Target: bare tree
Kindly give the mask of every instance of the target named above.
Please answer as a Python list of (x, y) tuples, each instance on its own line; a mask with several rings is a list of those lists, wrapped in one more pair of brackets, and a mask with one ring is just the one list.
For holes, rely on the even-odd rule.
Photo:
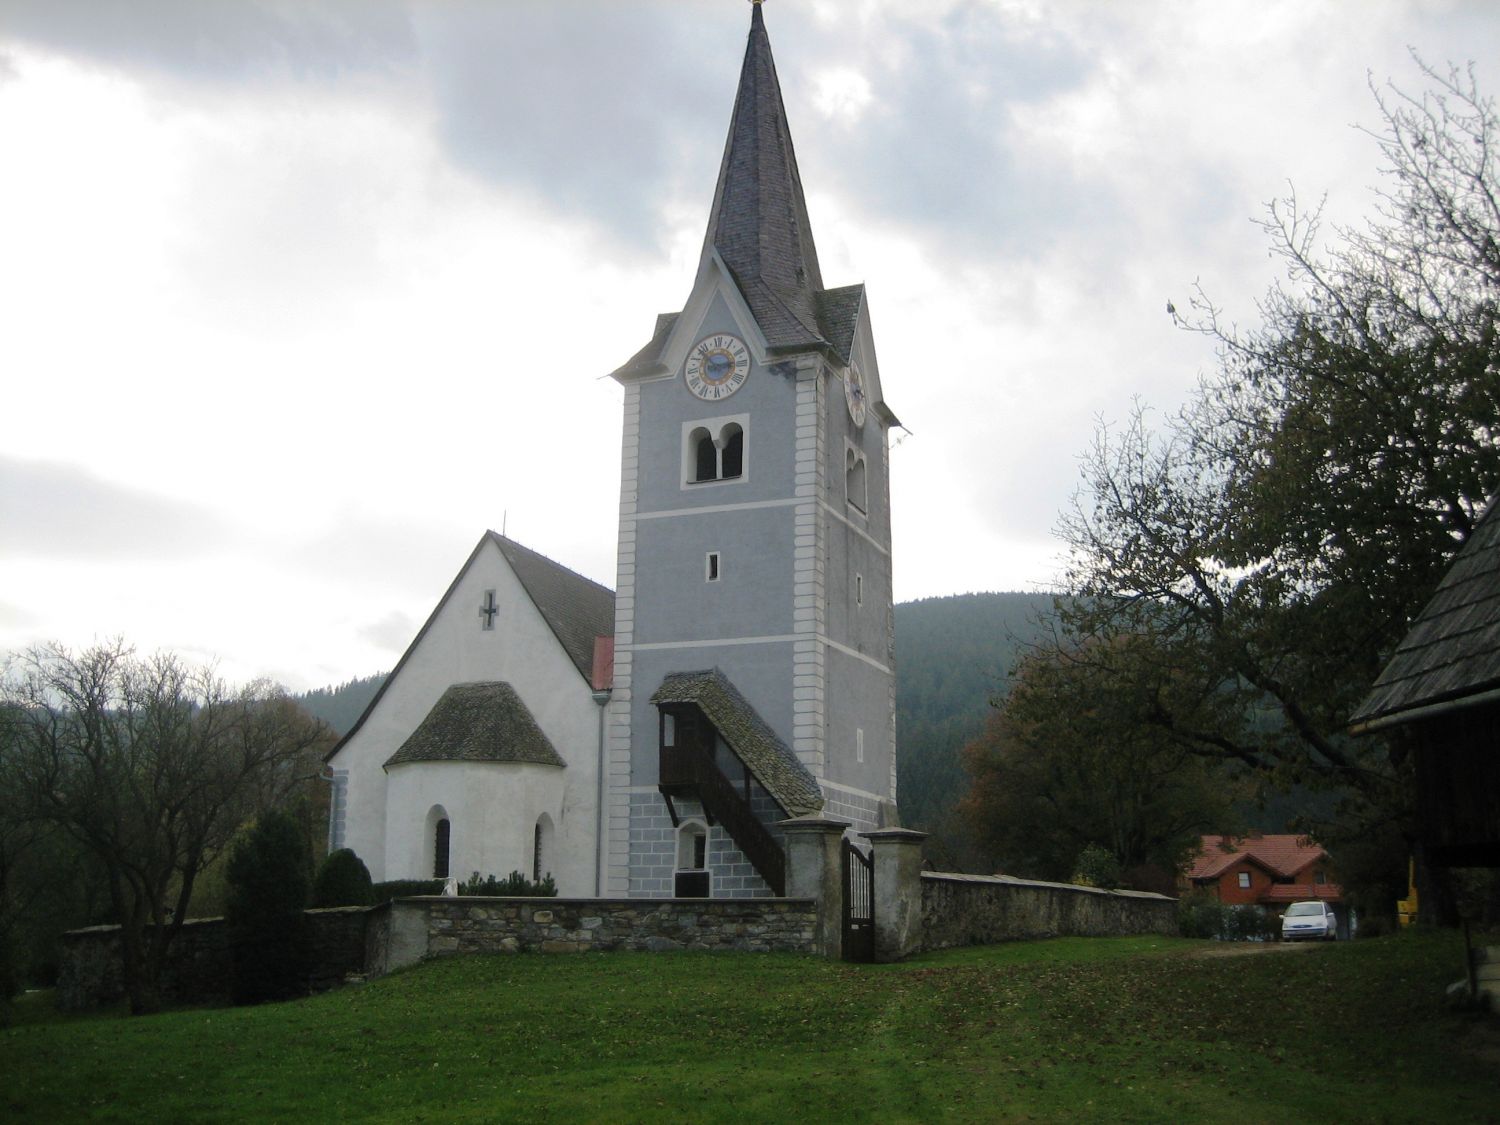
[(20, 801), (27, 815), (56, 824), (88, 851), (105, 873), (113, 912), (121, 927), (123, 980), (133, 1013), (150, 1012), (160, 1007), (159, 984), (168, 949), (185, 920), (197, 878), (229, 842), (237, 828), (256, 811), (282, 799), (316, 769), (317, 752), (328, 744), (327, 727), (296, 709), (280, 690), (262, 682), (235, 692), (208, 669), (188, 667), (171, 653), (141, 657), (117, 640), (75, 654), (57, 644), (33, 649), (10, 661), (4, 683), (6, 736)]

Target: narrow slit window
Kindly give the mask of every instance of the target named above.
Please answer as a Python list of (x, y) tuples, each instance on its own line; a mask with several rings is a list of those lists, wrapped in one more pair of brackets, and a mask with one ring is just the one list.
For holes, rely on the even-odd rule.
[(706, 581), (711, 582), (717, 582), (720, 578), (720, 557), (719, 552), (709, 552), (706, 557)]
[(863, 582), (862, 575), (856, 573), (855, 580), (856, 605), (862, 605), (862, 600)]
[(862, 728), (857, 728), (856, 733), (856, 762), (860, 763), (864, 763), (864, 733)]
[(447, 818), (441, 818), (436, 822), (434, 838), (434, 856), (433, 877), (437, 879), (447, 879), (450, 872), (450, 858), (451, 824)]

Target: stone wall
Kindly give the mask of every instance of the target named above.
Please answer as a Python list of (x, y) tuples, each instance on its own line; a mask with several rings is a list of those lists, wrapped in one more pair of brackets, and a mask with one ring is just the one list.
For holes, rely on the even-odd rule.
[(998, 876), (923, 873), (921, 877), (921, 935), (918, 947), (923, 950), (1061, 936), (1112, 936), (1149, 933), (1172, 935), (1177, 933), (1176, 899), (1152, 893), (1103, 889)]
[(806, 899), (533, 899), (432, 897), (396, 900), (384, 914), (372, 917), (372, 969), (388, 970), (424, 957), (477, 953), (712, 950), (813, 952), (817, 926), (816, 903)]
[[(187, 919), (171, 944), (161, 982), (162, 998), (169, 1003), (228, 1003), (231, 973), (228, 933), (223, 918)], [(71, 1011), (84, 1010), (124, 999), (119, 927), (111, 925), (72, 931), (64, 935), (57, 990), (58, 1008)], [(349, 975), (364, 972), (367, 908), (347, 907), (307, 911), (311, 969), (308, 985), (309, 992), (323, 991), (342, 982)]]

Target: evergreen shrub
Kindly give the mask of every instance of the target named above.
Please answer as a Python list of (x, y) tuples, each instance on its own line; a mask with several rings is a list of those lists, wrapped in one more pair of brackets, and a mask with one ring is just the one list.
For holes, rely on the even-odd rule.
[(1191, 893), (1180, 898), (1178, 904), (1179, 931), (1183, 937), (1229, 941), (1273, 941), (1279, 934), (1279, 917), (1256, 905), (1226, 905), (1207, 893)]
[(475, 870), (468, 880), (459, 887), (459, 894), (469, 896), (541, 897), (556, 897), (557, 891), (554, 879), (549, 872), (539, 883), (528, 879), (518, 871), (512, 871), (505, 879), (499, 879), (493, 874), (483, 877)]
[(351, 849), (343, 848), (330, 853), (321, 864), (314, 883), (312, 901), (313, 907), (366, 906), (372, 905), (376, 902), (372, 880), (367, 867)]
[(1112, 889), (1119, 886), (1121, 875), (1120, 863), (1113, 852), (1096, 844), (1089, 844), (1080, 852), (1075, 861), (1075, 873), (1072, 880), (1077, 884), (1105, 889)]
[(302, 826), (291, 814), (273, 809), (261, 815), (250, 832), (239, 840), (230, 857), (226, 874), (228, 889), (225, 916), (231, 956), (231, 997), (236, 1004), (252, 1004), (306, 993), (310, 955), (305, 915), (311, 884), (311, 859)]

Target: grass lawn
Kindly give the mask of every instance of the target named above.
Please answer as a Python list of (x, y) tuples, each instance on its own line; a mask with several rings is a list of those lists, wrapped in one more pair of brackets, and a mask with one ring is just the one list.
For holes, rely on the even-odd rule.
[(1066, 939), (955, 951), (891, 966), (850, 966), (796, 956), (720, 954), (501, 956), (440, 961), (304, 1001), (237, 1010), (186, 1010), (133, 1019), (116, 1015), (31, 1020), (0, 1033), (0, 1118), (28, 1120), (233, 1121), (251, 1120), (542, 1121), (901, 1121), (1123, 1120), (1140, 1121), (1494, 1121), (1500, 1113), (1500, 1023), (1444, 1012), (1441, 988), (1461, 974), (1461, 945), (1453, 935), (1423, 933), (1321, 947), (1254, 951), (1176, 938)]

